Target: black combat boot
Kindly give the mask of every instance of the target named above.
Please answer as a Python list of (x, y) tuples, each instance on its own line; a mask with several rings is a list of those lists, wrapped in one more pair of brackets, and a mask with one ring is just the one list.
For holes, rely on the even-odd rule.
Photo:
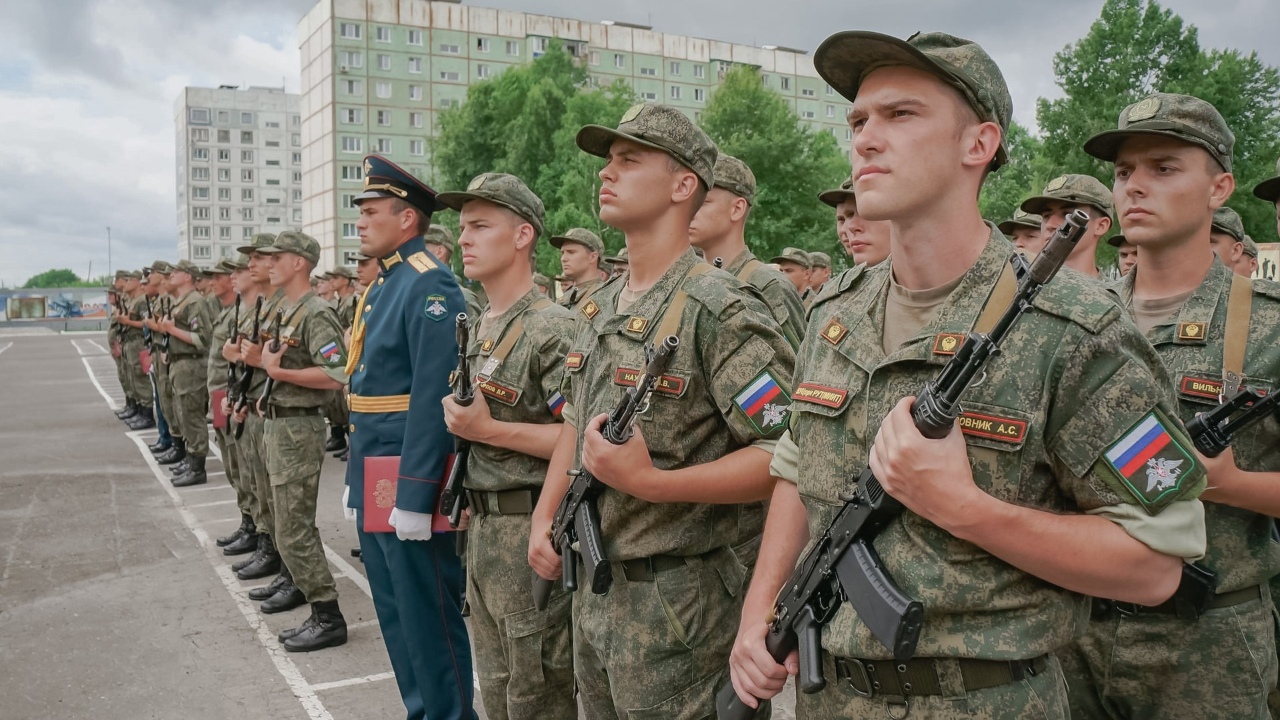
[(286, 566), (282, 563), (281, 571), (268, 585), (251, 589), (247, 594), (249, 599), (255, 601), (260, 602), (272, 597), (286, 584), (292, 584), (292, 578)]
[(260, 604), (260, 611), (266, 614), (273, 614), (288, 611), (306, 604), (306, 597), (294, 583), (286, 568), (281, 575), (287, 580), (280, 586), (275, 594)]
[(308, 652), (343, 645), (347, 640), (347, 625), (336, 600), (312, 602), (312, 615), (292, 635), (283, 640), (283, 645), (286, 650), (292, 652)]
[(344, 427), (334, 424), (330, 429), (330, 436), (325, 446), (325, 452), (341, 452), (347, 448), (346, 431)]
[(125, 421), (130, 430), (137, 431), (155, 428), (156, 423), (152, 409), (139, 406), (137, 414)]
[(349, 458), (349, 454), (350, 450), (349, 447), (340, 452), (333, 455), (336, 459), (343, 462), (347, 462)]
[(219, 547), (226, 547), (239, 540), (244, 534), (256, 534), (256, 527), (252, 517), (246, 514), (242, 514), (242, 521), (240, 525), (232, 534), (216, 539), (216, 545)]
[(187, 487), (207, 483), (207, 476), (205, 468), (206, 457), (202, 456), (190, 455), (187, 460), (189, 469), (185, 474), (175, 477), (172, 481), (173, 487)]
[[(223, 548), (223, 554), (226, 556), (232, 556), (243, 555), (249, 553), (257, 554), (257, 549), (259, 545), (258, 539), (260, 534), (256, 532), (256, 527), (251, 531), (246, 533)], [(232, 564), (232, 570), (238, 570), (247, 565), (252, 558), (251, 558)]]
[(173, 445), (170, 450), (156, 458), (158, 463), (164, 465), (169, 465), (177, 463), (186, 458), (186, 451), (185, 442), (182, 438), (175, 436), (173, 439)]
[(159, 438), (156, 442), (148, 446), (148, 450), (154, 455), (160, 455), (167, 451), (172, 447), (172, 443)]
[(270, 535), (262, 534), (259, 537), (259, 546), (261, 553), (256, 560), (249, 563), (237, 571), (237, 578), (241, 580), (249, 580), (267, 577), (280, 572), (281, 560)]
[(124, 407), (116, 411), (115, 414), (120, 420), (126, 420), (133, 416), (137, 413), (139, 407), (135, 401), (131, 399), (128, 399)]
[(189, 470), (190, 455), (187, 458), (173, 465), (168, 466), (169, 471), (173, 477), (172, 479), (184, 474)]

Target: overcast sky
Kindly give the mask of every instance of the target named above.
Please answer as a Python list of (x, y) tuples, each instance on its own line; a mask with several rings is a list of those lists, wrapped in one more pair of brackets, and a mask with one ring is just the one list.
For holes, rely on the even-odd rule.
[[(182, 87), (228, 84), (284, 86), (297, 93), (300, 81), (295, 24), (314, 3), (310, 0), (59, 0), (32, 2), (5, 2), (0, 43), (7, 50), (0, 59), (0, 283), (11, 287), (46, 269), (65, 266), (84, 276), (92, 263), (94, 275), (107, 272), (107, 226), (112, 232), (112, 268), (134, 267), (176, 254), (173, 105)], [(591, 20), (608, 19), (654, 25), (655, 30), (757, 45), (769, 44), (812, 49), (835, 29), (870, 29), (904, 37), (918, 30), (940, 30), (977, 40), (995, 57), (1010, 83), (1017, 120), (1034, 126), (1034, 98), (1054, 95), (1052, 55), (1087, 32), (1103, 0), (896, 0), (892, 2), (813, 0), (780, 3), (775, 0), (612, 0), (608, 17), (601, 15), (599, 0), (479, 0), (473, 4)], [(1164, 4), (1198, 27), (1203, 46), (1256, 50), (1269, 65), (1280, 65), (1280, 13), (1272, 0), (1165, 0)]]

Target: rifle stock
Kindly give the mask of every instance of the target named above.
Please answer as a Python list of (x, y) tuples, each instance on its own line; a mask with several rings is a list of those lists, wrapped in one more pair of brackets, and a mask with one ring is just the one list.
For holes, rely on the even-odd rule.
[[(469, 459), (470, 441), (455, 436), (455, 451), (452, 465), (441, 494), (440, 505), (442, 514), (447, 515), (451, 529), (457, 529), (467, 505), (467, 500), (464, 487), (466, 466)], [(459, 406), (468, 407), (474, 402), (474, 387), (471, 375), (468, 355), (469, 341), (468, 315), (460, 312), (455, 318), (456, 343), (458, 348), (458, 364), (452, 378), (454, 400)], [(458, 531), (456, 539), (456, 551), (459, 556), (464, 556), (466, 548), (466, 531)]]

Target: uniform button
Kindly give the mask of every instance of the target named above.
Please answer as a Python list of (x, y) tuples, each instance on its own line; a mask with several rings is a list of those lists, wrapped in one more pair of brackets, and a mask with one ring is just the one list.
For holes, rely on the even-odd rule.
[(378, 278), (377, 283), (378, 285), (382, 285), (384, 283), (384, 279), (382, 278)]
[(356, 426), (352, 423), (349, 427), (349, 432), (353, 434), (356, 430)]
[(371, 305), (366, 305), (365, 310), (366, 313), (371, 311), (372, 309)]
[(365, 368), (365, 366), (366, 365), (362, 364), (358, 367), (358, 372), (364, 372)]

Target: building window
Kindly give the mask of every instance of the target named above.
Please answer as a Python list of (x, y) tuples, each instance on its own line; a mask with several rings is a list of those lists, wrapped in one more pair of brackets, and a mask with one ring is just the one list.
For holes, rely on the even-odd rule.
[(415, 139), (409, 141), (410, 155), (420, 156), (424, 155), (424, 141), (419, 139)]
[(254, 212), (253, 208), (241, 208), (242, 221), (252, 221), (254, 218)]
[(650, 92), (646, 92), (641, 94), (642, 99), (648, 101), (656, 101), (656, 93)]
[(210, 110), (207, 108), (190, 108), (189, 113), (189, 120), (192, 123), (207, 124), (210, 122)]
[(209, 152), (207, 148), (192, 148), (192, 159), (196, 161), (207, 161), (209, 158)]
[(422, 58), (418, 57), (408, 57), (408, 71), (411, 73), (418, 74), (422, 72)]
[(642, 76), (656, 76), (656, 68), (650, 67), (643, 67), (639, 69)]
[(804, 97), (815, 97), (816, 93), (813, 89), (809, 88), (801, 88), (801, 95)]
[(268, 140), (264, 143), (266, 147), (273, 148), (278, 148), (280, 145), (279, 141)]
[(375, 41), (379, 42), (388, 43), (392, 41), (392, 35), (391, 28), (386, 26), (377, 26), (375, 29)]
[(681, 99), (681, 86), (670, 86), (670, 95), (671, 99), (676, 100)]
[(363, 142), (362, 138), (349, 136), (343, 136), (341, 139), (341, 148), (342, 152), (353, 153), (358, 153), (363, 152)]
[(265, 125), (267, 128), (271, 128), (276, 129), (280, 128), (280, 122), (266, 122)]
[(376, 83), (375, 90), (376, 96), (379, 98), (386, 99), (391, 97), (392, 93), (392, 87), (390, 81), (380, 81)]
[[(219, 229), (219, 238), (222, 240), (231, 240), (231, 226), (221, 226)], [(223, 247), (224, 256), (229, 256), (231, 248), (227, 247)], [(222, 219), (229, 219), (229, 211), (227, 217)]]
[(300, 115), (291, 115), (291, 125), (294, 127), (298, 127), (300, 124)]
[(301, 153), (297, 152), (291, 153), (291, 164), (298, 165), (301, 161)]
[(826, 105), (825, 113), (827, 118), (835, 118), (835, 107), (830, 104)]
[(459, 101), (455, 99), (442, 99), (440, 102), (440, 106), (442, 109), (446, 109), (458, 107)]
[(242, 189), (242, 201), (248, 202), (252, 202), (254, 197), (254, 193), (253, 189)]
[(506, 41), (506, 54), (509, 56), (520, 56), (520, 47), (518, 41)]
[(241, 144), (252, 144), (254, 140), (253, 133), (252, 131), (240, 131), (240, 140)]
[(363, 179), (362, 168), (359, 164), (355, 165), (343, 165), (341, 168), (341, 179), (345, 181), (359, 181)]
[(219, 168), (218, 171), (218, 175), (217, 177), (219, 182), (230, 182), (231, 180), (230, 170), (226, 168)]
[(218, 129), (217, 132), (217, 143), (230, 143), (230, 131), (225, 129)]
[(419, 112), (411, 112), (409, 115), (410, 121), (410, 125), (415, 128), (423, 128), (423, 113)]
[[(269, 186), (280, 186), (280, 179), (265, 179), (265, 184)], [(269, 198), (265, 201), (269, 204), (277, 204), (280, 202), (278, 198)]]
[(302, 175), (300, 171), (295, 171), (292, 173), (291, 182), (294, 183), (300, 183), (302, 178), (301, 175)]
[(783, 75), (780, 79), (780, 85), (782, 90), (790, 90), (791, 86), (791, 78)]
[(825, 86), (825, 94), (828, 95), (832, 95), (833, 93), (833, 89), (831, 85), (827, 84)]
[(460, 46), (455, 44), (441, 44), (439, 47), (439, 54), (447, 54), (456, 55), (460, 54)]
[(846, 126), (845, 131), (845, 141), (852, 141), (852, 128), (847, 128)]
[[(211, 248), (207, 245), (195, 245), (192, 247), (194, 259), (211, 259)], [(196, 233), (203, 231), (203, 234), (194, 235), (194, 237), (205, 239), (209, 238), (209, 228), (205, 227), (195, 228)]]
[(249, 125), (253, 124), (253, 113), (249, 112), (241, 112), (240, 119), (240, 123), (245, 125)]
[(407, 44), (411, 45), (420, 46), (423, 44), (423, 33), (419, 30), (409, 30), (407, 36)]
[(389, 138), (377, 138), (376, 143), (375, 152), (382, 154), (388, 154), (392, 153), (392, 140)]
[(341, 207), (344, 209), (351, 209), (355, 208), (354, 202), (355, 194), (345, 193), (340, 195)]
[(623, 54), (614, 53), (614, 64), (615, 68), (625, 68), (625, 58)]
[(762, 74), (761, 77), (762, 86), (768, 87), (769, 81), (769, 76), (766, 74)]
[(231, 151), (228, 149), (219, 149), (217, 154), (217, 158), (219, 162), (231, 162)]
[(361, 26), (355, 23), (340, 23), (340, 34), (342, 38), (349, 39), (360, 39), (361, 35)]
[(476, 39), (476, 51), (486, 53), (490, 52), (490, 40), (487, 38), (481, 37)]
[(489, 78), (491, 74), (490, 66), (486, 64), (478, 64), (476, 69), (478, 78)]
[(218, 123), (222, 124), (226, 124), (230, 122), (230, 111), (221, 110), (217, 112), (217, 119)]
[(191, 131), (192, 141), (207, 142), (210, 136), (208, 128), (193, 128)]
[(376, 113), (376, 124), (380, 126), (391, 126), (391, 111), (387, 110), (378, 110)]
[(590, 65), (595, 66), (599, 66), (601, 60), (599, 51), (590, 51), (588, 54), (588, 60)]
[(195, 186), (192, 189), (192, 200), (209, 200), (209, 187)]
[(801, 117), (804, 119), (814, 119), (817, 115), (812, 111), (805, 110), (801, 112)]
[(409, 99), (413, 101), (420, 101), (422, 98), (422, 87), (419, 85), (409, 85)]
[(669, 63), (670, 74), (674, 76), (679, 76), (681, 73), (681, 63), (673, 61)]
[[(210, 228), (206, 226), (196, 226), (192, 228), (192, 237), (199, 239), (208, 239), (210, 236)], [(196, 250), (198, 254), (199, 249), (197, 246)], [(207, 248), (205, 248), (206, 252), (207, 254)]]
[(354, 68), (363, 68), (363, 53), (358, 51), (342, 51), (340, 57), (341, 69)]
[[(218, 188), (218, 201), (231, 201), (231, 188)], [(229, 219), (229, 215), (228, 217), (224, 219)]]
[(241, 163), (252, 163), (254, 160), (254, 156), (253, 151), (249, 150), (242, 150), (241, 155)]
[(191, 179), (194, 181), (208, 181), (210, 176), (209, 168), (205, 167), (191, 167)]
[(342, 111), (342, 122), (345, 124), (363, 124), (363, 109), (347, 108)]
[(301, 190), (295, 189), (291, 191), (291, 197), (292, 201), (296, 202), (300, 202), (302, 198), (301, 197)]
[(301, 223), (302, 217), (301, 209), (294, 209), (292, 212), (292, 216), (293, 222), (297, 223)]
[(350, 267), (354, 267), (357, 263), (356, 255), (360, 253), (356, 251), (343, 251), (343, 265)]
[(384, 71), (391, 71), (391, 56), (386, 54), (377, 54), (378, 69)]
[(254, 173), (253, 169), (242, 169), (241, 180), (243, 182), (254, 182)]
[(545, 53), (548, 45), (548, 39), (543, 37), (535, 37), (533, 40), (533, 51), (535, 58)]
[(358, 231), (356, 227), (356, 223), (342, 223), (342, 237), (345, 239), (358, 239), (359, 237)]
[(456, 82), (460, 80), (460, 74), (455, 71), (441, 71), (439, 74), (440, 79), (443, 81)]
[(359, 95), (363, 94), (363, 81), (356, 79), (347, 79), (342, 81), (342, 90), (344, 94), (351, 95)]
[[(231, 219), (230, 207), (219, 207), (219, 220), (228, 221)], [(220, 197), (219, 198), (221, 201), (222, 197), (221, 197), (223, 190), (227, 190), (229, 200), (229, 189), (220, 189), (219, 192)]]
[(694, 88), (694, 100), (697, 102), (705, 102), (705, 90), (701, 88)]
[(701, 65), (694, 65), (694, 77), (700, 79), (704, 79), (706, 70), (705, 66)]
[(193, 206), (191, 209), (192, 220), (209, 220), (210, 216), (210, 208), (206, 206)]
[(291, 137), (291, 145), (297, 147), (301, 145), (301, 139), (300, 134), (294, 133)]
[(269, 167), (280, 167), (280, 160), (274, 160), (270, 159), (265, 161), (265, 165)]

